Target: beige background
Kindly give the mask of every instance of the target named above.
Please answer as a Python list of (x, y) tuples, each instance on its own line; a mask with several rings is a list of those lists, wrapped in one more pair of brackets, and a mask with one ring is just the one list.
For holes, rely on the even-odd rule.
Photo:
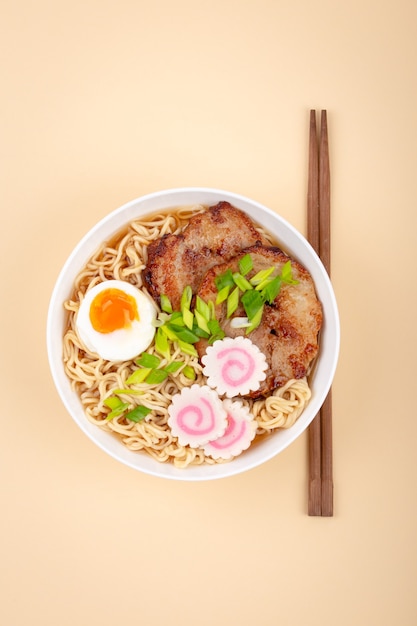
[[(412, 401), (415, 377), (417, 138), (417, 6), (414, 0), (352, 0), (348, 2), (289, 0), (37, 1), (2, 2), (1, 142), (1, 410), (0, 621), (4, 626), (145, 625), (320, 625), (409, 626), (417, 624), (416, 577), (416, 410)], [(50, 294), (60, 269), (75, 244), (102, 216), (139, 195), (169, 187), (202, 185), (224, 188), (246, 195), (275, 209), (305, 234), (308, 109), (328, 109), (332, 168), (333, 281), (340, 308), (342, 335), (340, 360), (334, 384), (334, 445), (335, 517), (313, 518), (307, 516), (307, 435), (266, 465), (231, 479), (200, 484), (166, 482), (125, 468), (94, 447), (63, 409), (50, 377), (45, 348), (46, 315)]]

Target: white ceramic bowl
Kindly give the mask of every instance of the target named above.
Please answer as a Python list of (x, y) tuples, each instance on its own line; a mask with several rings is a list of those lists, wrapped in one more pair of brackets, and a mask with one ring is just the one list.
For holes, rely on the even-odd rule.
[[(332, 383), (339, 354), (340, 331), (337, 305), (330, 280), (318, 256), (302, 235), (285, 220), (273, 211), (258, 203), (242, 196), (222, 190), (202, 188), (180, 188), (153, 193), (134, 200), (113, 211), (89, 231), (72, 252), (60, 273), (50, 300), (47, 324), (47, 347), (50, 366), (55, 385), (66, 409), (84, 433), (98, 446), (115, 459), (134, 469), (162, 478), (191, 481), (207, 480), (228, 477), (256, 467), (277, 455), (296, 439), (308, 426), (323, 403)], [(244, 211), (258, 223), (273, 233), (279, 245), (309, 270), (315, 283), (317, 293), (323, 307), (324, 321), (320, 339), (320, 352), (311, 382), (312, 398), (297, 422), (290, 428), (276, 432), (229, 463), (180, 469), (166, 463), (160, 463), (144, 453), (129, 451), (113, 436), (90, 423), (87, 419), (77, 395), (71, 388), (70, 383), (64, 371), (62, 356), (62, 342), (65, 320), (63, 304), (72, 291), (75, 277), (100, 245), (130, 221), (162, 209), (198, 203), (210, 206), (221, 200), (225, 200)]]

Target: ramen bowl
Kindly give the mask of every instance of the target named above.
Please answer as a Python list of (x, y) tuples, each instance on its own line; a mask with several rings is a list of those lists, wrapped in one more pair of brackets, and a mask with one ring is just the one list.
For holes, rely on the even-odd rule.
[[(68, 413), (87, 437), (112, 458), (135, 470), (161, 478), (188, 481), (203, 481), (229, 477), (254, 468), (270, 460), (285, 449), (304, 432), (319, 410), (327, 395), (333, 381), (339, 353), (340, 331), (338, 311), (334, 292), (328, 275), (318, 256), (304, 237), (287, 221), (272, 210), (255, 201), (237, 194), (222, 190), (203, 188), (179, 188), (152, 193), (133, 200), (112, 212), (94, 226), (81, 240), (70, 255), (59, 274), (50, 300), (47, 323), (47, 350), (52, 377), (61, 400)], [(63, 355), (63, 338), (66, 328), (66, 314), (63, 304), (71, 295), (76, 277), (103, 242), (107, 241), (131, 221), (165, 209), (198, 204), (211, 206), (222, 200), (226, 201), (245, 212), (258, 224), (271, 233), (279, 246), (309, 271), (315, 284), (316, 292), (323, 309), (323, 324), (320, 334), (320, 344), (319, 353), (309, 380), (312, 396), (301, 415), (291, 427), (277, 430), (261, 440), (231, 461), (212, 465), (208, 464), (178, 468), (170, 463), (161, 463), (142, 451), (130, 451), (112, 434), (91, 423), (87, 418), (80, 400), (64, 370)]]

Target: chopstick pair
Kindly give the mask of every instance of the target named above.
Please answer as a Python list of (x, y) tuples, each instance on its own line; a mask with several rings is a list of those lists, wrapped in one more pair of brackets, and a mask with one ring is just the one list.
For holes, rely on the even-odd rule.
[[(320, 122), (320, 134), (318, 139), (318, 134), (315, 110), (310, 110), (310, 117), (308, 187), (307, 210), (307, 238), (319, 256), (328, 274), (330, 275), (330, 174), (327, 117), (326, 109), (321, 111)], [(333, 515), (333, 468), (332, 435), (332, 404), (331, 388), (322, 406), (308, 428), (309, 473), (308, 494), (308, 515), (313, 516), (323, 516), (328, 517)]]

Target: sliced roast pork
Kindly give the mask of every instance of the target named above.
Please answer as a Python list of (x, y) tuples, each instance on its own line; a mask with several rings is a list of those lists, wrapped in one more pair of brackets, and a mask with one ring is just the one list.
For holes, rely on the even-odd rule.
[[(322, 323), (322, 308), (316, 294), (312, 278), (308, 271), (293, 259), (291, 263), (293, 279), (297, 280), (298, 284), (282, 284), (279, 294), (271, 304), (265, 304), (261, 323), (248, 336), (266, 356), (268, 367), (266, 380), (261, 385), (260, 389), (251, 395), (255, 397), (266, 395), (276, 388), (282, 386), (291, 379), (299, 379), (306, 375), (318, 351), (318, 336)], [(209, 270), (204, 277), (198, 290), (198, 295), (207, 302), (211, 300), (215, 302), (217, 295), (215, 279), (229, 269), (233, 272), (239, 271), (239, 261), (245, 254), (250, 253), (253, 263), (253, 268), (246, 278), (250, 278), (261, 270), (274, 266), (279, 274), (289, 257), (276, 247), (256, 245), (246, 249), (227, 262), (217, 265)], [(216, 317), (227, 336), (233, 337), (246, 334), (246, 329), (233, 327), (231, 320), (226, 318), (226, 303), (216, 305)], [(200, 358), (204, 355), (208, 343), (202, 339), (197, 345)], [(246, 316), (243, 308), (241, 303), (232, 317)]]
[(186, 286), (190, 285), (194, 294), (197, 290), (203, 277), (210, 268), (230, 259), (243, 249), (258, 242), (267, 243), (266, 239), (259, 233), (251, 219), (244, 213), (227, 202), (223, 201), (205, 211), (192, 217), (183, 232), (178, 235), (168, 234), (149, 245), (147, 265), (143, 273), (145, 285), (156, 301), (163, 293), (169, 297), (175, 310), (179, 308), (182, 292)]

